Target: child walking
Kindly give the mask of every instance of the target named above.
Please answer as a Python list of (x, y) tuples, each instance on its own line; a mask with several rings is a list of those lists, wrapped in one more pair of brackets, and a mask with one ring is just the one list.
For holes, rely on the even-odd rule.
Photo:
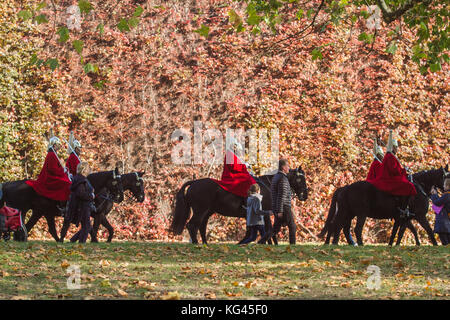
[(450, 178), (447, 178), (444, 183), (444, 193), (440, 198), (434, 187), (431, 192), (431, 199), (433, 203), (433, 208), (436, 214), (435, 217), (435, 221), (434, 232), (438, 234), (441, 241), (442, 245), (448, 245), (450, 242), (450, 220), (449, 216), (450, 212)]
[(246, 217), (247, 223), (247, 227), (250, 231), (249, 235), (246, 239), (242, 240), (240, 244), (247, 244), (256, 240), (258, 232), (263, 239), (266, 234), (265, 232), (264, 215), (268, 215), (273, 214), (271, 210), (262, 210), (262, 196), (263, 195), (259, 194), (260, 189), (258, 184), (254, 184), (249, 187), (247, 202), (247, 213)]

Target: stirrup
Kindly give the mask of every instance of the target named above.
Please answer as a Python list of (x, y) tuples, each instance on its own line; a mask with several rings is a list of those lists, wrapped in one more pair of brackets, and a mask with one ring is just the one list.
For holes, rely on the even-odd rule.
[(400, 218), (405, 219), (405, 218), (408, 219), (413, 217), (416, 215), (412, 212), (410, 212), (408, 208), (403, 209), (399, 208), (398, 209), (400, 212)]

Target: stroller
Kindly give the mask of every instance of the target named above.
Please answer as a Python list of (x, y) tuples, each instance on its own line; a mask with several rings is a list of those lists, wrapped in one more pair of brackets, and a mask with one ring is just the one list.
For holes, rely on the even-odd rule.
[(15, 233), (14, 239), (18, 241), (27, 241), (27, 231), (22, 219), (22, 216), (19, 210), (5, 206), (0, 208), (0, 236), (6, 241), (10, 240), (10, 233), (13, 232)]

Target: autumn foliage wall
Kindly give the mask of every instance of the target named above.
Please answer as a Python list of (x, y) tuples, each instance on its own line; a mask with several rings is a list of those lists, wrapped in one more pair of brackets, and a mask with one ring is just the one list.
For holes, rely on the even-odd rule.
[[(280, 154), (289, 159), (292, 165), (303, 165), (311, 195), (305, 203), (295, 201), (296, 218), (299, 228), (298, 237), (300, 241), (316, 241), (315, 236), (323, 225), (332, 193), (337, 187), (365, 178), (372, 158), (370, 152), (374, 135), (387, 139), (388, 128), (395, 128), (400, 140), (400, 160), (415, 171), (437, 167), (449, 162), (449, 133), (445, 126), (449, 119), (448, 66), (438, 73), (422, 76), (410, 58), (406, 43), (413, 37), (406, 29), (395, 55), (386, 52), (387, 28), (380, 29), (373, 45), (358, 41), (358, 34), (368, 31), (363, 23), (358, 22), (351, 28), (347, 26), (319, 28), (306, 37), (279, 41), (301, 28), (304, 22), (300, 20), (280, 27), (278, 36), (266, 30), (257, 36), (234, 32), (228, 20), (228, 12), (232, 8), (241, 13), (243, 9), (231, 1), (122, 1), (116, 7), (116, 1), (92, 1), (96, 10), (105, 15), (88, 17), (82, 28), (93, 31), (100, 18), (105, 24), (105, 34), (81, 33), (76, 35), (85, 41), (83, 58), (99, 65), (99, 73), (83, 74), (77, 54), (67, 46), (52, 41), (42, 44), (46, 36), (51, 37), (51, 26), (32, 26), (33, 32), (18, 30), (19, 22), (3, 14), (2, 20), (14, 24), (13, 41), (20, 43), (24, 38), (45, 49), (37, 49), (50, 56), (57, 53), (62, 66), (52, 73), (45, 70), (31, 70), (57, 83), (60, 105), (51, 109), (52, 118), (29, 125), (32, 132), (18, 131), (16, 137), (40, 136), (40, 131), (53, 125), (64, 136), (72, 128), (85, 147), (82, 157), (98, 170), (111, 168), (118, 159), (125, 163), (125, 171), (146, 170), (146, 200), (142, 205), (127, 201), (110, 213), (110, 220), (116, 229), (116, 237), (122, 239), (168, 240), (173, 238), (167, 231), (174, 195), (185, 180), (207, 176), (208, 165), (179, 166), (172, 164), (170, 154), (174, 145), (170, 138), (174, 129), (183, 128), (192, 132), (194, 120), (201, 120), (209, 128), (278, 128), (280, 132)], [(208, 233), (211, 240), (235, 240), (243, 234), (244, 222), (231, 218), (215, 217), (210, 220)], [(120, 16), (130, 14), (138, 3), (145, 10), (138, 28), (123, 34), (115, 27)], [(365, 240), (369, 242), (384, 241), (390, 232), (390, 223), (369, 221), (365, 231)], [(1, 166), (4, 173), (13, 170), (17, 179), (25, 175), (26, 158), (22, 155), (14, 158), (16, 163)], [(40, 142), (27, 142), (30, 150), (44, 158), (45, 144)], [(11, 0), (1, 5), (3, 11), (20, 11), (20, 2)], [(193, 31), (205, 23), (211, 28), (207, 40)], [(16, 97), (9, 106), (8, 113), (16, 116), (21, 106)], [(37, 176), (41, 163), (36, 160), (27, 172), (29, 176)], [(317, 47), (322, 47), (323, 59), (312, 60), (311, 53)], [(30, 90), (44, 91), (41, 87), (26, 87), (18, 96), (23, 97)], [(210, 175), (216, 178), (220, 177), (222, 166), (215, 166)], [(92, 84), (105, 79), (104, 89), (93, 88)], [(61, 1), (58, 5), (64, 10), (72, 1)], [(35, 231), (34, 237), (48, 236), (40, 229)], [(20, 148), (17, 144), (6, 142), (7, 148)], [(318, 14), (318, 24), (326, 18), (324, 14)], [(2, 54), (10, 54), (3, 41)], [(256, 167), (262, 174), (267, 168)], [(43, 108), (47, 104), (35, 103)]]

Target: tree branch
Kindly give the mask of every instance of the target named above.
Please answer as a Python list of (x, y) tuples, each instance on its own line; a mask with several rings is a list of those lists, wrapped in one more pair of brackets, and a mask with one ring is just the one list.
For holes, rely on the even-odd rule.
[(405, 13), (416, 5), (421, 4), (423, 4), (427, 6), (431, 4), (432, 0), (410, 0), (406, 1), (403, 5), (394, 11), (391, 10), (385, 2), (384, 0), (376, 0), (376, 2), (378, 6), (381, 10), (382, 11), (383, 19), (388, 24), (396, 20), (402, 16)]

